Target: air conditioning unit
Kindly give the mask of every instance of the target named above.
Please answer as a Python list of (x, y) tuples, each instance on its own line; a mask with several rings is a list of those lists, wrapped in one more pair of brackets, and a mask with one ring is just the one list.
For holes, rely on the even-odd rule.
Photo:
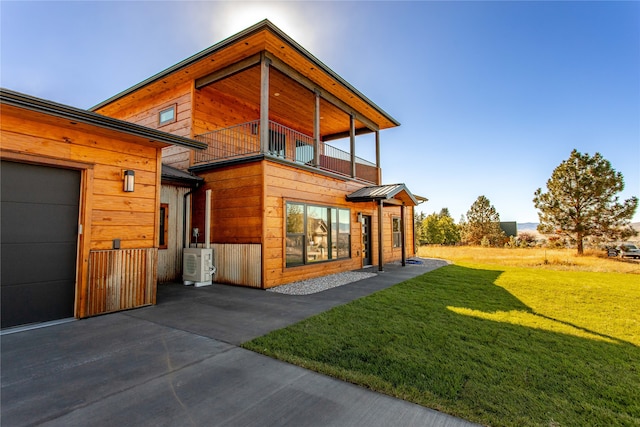
[(213, 282), (213, 276), (216, 272), (216, 268), (213, 264), (213, 249), (201, 248), (183, 248), (183, 281), (184, 285), (193, 285), (197, 287), (211, 285)]

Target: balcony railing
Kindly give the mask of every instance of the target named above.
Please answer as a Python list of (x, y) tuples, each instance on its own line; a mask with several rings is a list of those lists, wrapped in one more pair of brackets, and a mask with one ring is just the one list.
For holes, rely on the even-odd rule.
[[(269, 122), (269, 140), (264, 153), (261, 149), (260, 138), (260, 124), (258, 120), (230, 127), (195, 136), (196, 140), (207, 143), (208, 148), (195, 153), (195, 160), (194, 165), (203, 165), (238, 159), (261, 154), (280, 159), (292, 163), (316, 168), (352, 178), (351, 157), (349, 153), (320, 141), (318, 148), (319, 154), (316, 163), (314, 148), (313, 137), (301, 133), (272, 121)], [(375, 164), (356, 156), (355, 161), (355, 178), (377, 184), (378, 172)]]

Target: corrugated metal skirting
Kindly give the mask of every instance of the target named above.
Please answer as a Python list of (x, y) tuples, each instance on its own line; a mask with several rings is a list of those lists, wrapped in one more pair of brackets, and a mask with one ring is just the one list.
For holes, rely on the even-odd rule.
[(156, 303), (157, 248), (145, 248), (143, 249), (104, 250), (90, 252), (89, 261), (89, 271), (87, 307), (87, 315), (90, 316), (148, 305)]
[(217, 272), (214, 280), (219, 283), (225, 283), (260, 288), (262, 284), (261, 271), (261, 244), (212, 244), (214, 255), (214, 264), (217, 268)]

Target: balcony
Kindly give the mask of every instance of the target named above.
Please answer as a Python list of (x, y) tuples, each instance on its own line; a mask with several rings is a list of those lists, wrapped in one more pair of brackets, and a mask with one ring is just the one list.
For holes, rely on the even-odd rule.
[(378, 183), (378, 170), (375, 164), (359, 157), (355, 157), (355, 175), (352, 171), (351, 154), (323, 142), (318, 143), (318, 155), (316, 160), (313, 137), (301, 133), (272, 121), (269, 122), (269, 140), (263, 153), (260, 142), (260, 122), (257, 120), (195, 136), (196, 141), (208, 143), (208, 148), (200, 151), (196, 151), (194, 166), (204, 165), (230, 161), (258, 155), (262, 155), (302, 167), (316, 169), (346, 177), (374, 184)]

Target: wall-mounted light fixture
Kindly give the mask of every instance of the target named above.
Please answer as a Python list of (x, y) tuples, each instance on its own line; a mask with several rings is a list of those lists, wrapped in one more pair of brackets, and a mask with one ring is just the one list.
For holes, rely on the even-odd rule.
[(363, 223), (364, 222), (363, 215), (360, 211), (357, 215), (357, 220), (359, 223)]
[(127, 192), (133, 192), (134, 190), (135, 178), (135, 172), (132, 170), (125, 170), (124, 173), (124, 191)]

